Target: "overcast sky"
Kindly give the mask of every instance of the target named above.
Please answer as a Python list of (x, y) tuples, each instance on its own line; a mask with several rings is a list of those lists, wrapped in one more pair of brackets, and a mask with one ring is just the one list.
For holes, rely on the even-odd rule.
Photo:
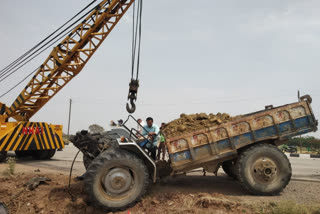
[[(135, 117), (145, 118), (151, 115), (157, 124), (175, 119), (182, 113), (193, 113), (202, 112), (209, 113), (226, 112), (232, 115), (243, 114), (263, 109), (267, 105), (273, 104), (275, 106), (297, 101), (297, 89), (303, 94), (310, 94), (313, 98), (312, 106), (317, 118), (320, 118), (320, 62), (319, 58), (320, 42), (320, 1), (316, 0), (241, 0), (205, 0), (201, 1), (181, 0), (144, 0), (143, 16), (140, 86)], [(75, 78), (35, 115), (32, 120), (64, 125), (65, 133), (67, 129), (69, 98), (73, 99), (71, 127), (71, 133), (87, 128), (90, 124), (97, 123), (107, 128), (109, 121), (127, 117), (125, 106), (130, 76), (132, 9), (130, 9), (78, 76)], [(90, 0), (47, 1), (39, 0), (1, 0), (0, 18), (0, 68), (3, 68), (44, 38), (88, 4)], [(7, 81), (0, 83), (0, 93), (2, 94), (43, 62), (50, 52), (46, 52)], [(26, 81), (0, 101), (10, 105), (27, 83)], [(318, 132), (315, 136), (320, 137)]]

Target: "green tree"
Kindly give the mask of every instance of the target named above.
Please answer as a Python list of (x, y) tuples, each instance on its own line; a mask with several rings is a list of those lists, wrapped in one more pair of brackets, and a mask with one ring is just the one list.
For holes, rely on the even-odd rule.
[(297, 137), (291, 138), (287, 141), (286, 145), (291, 146), (295, 146), (300, 147), (300, 141), (302, 147), (310, 148), (311, 151), (314, 151), (320, 153), (320, 139), (314, 138), (316, 137), (309, 136), (306, 136), (302, 137)]

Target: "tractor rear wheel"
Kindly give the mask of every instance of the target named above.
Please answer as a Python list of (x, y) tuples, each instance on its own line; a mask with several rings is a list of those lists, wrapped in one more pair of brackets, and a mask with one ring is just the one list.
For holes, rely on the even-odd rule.
[(237, 175), (239, 180), (245, 188), (255, 195), (275, 195), (279, 193), (286, 187), (290, 180), (292, 174), (291, 165), (286, 155), (282, 152), (275, 146), (267, 143), (263, 143), (261, 144), (253, 145), (241, 153), (237, 161), (236, 165)]
[(2, 151), (4, 152), (0, 152), (0, 162), (5, 162), (6, 161), (7, 153), (6, 151)]
[(146, 192), (149, 182), (149, 175), (147, 167), (142, 160), (133, 154), (123, 150), (117, 149), (109, 149), (97, 156), (89, 166), (84, 176), (85, 192), (87, 194), (89, 202), (98, 208), (105, 212), (113, 211), (111, 212), (127, 209), (137, 203)]
[(34, 158), (32, 159), (41, 160), (47, 160), (51, 159), (54, 155), (56, 151), (55, 149), (52, 149), (48, 150), (35, 150), (31, 152), (32, 157)]

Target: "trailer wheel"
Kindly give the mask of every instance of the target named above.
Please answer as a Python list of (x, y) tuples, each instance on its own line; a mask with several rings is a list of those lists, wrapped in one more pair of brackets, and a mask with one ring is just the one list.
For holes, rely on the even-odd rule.
[(274, 195), (279, 193), (286, 187), (290, 180), (292, 174), (291, 165), (286, 155), (279, 150), (276, 146), (268, 144), (258, 144), (250, 147), (241, 154), (237, 162), (236, 167), (238, 178), (244, 187), (252, 193), (256, 195)]
[(51, 159), (54, 155), (56, 151), (55, 149), (52, 149), (48, 150), (35, 150), (31, 152), (31, 157), (32, 155), (33, 159), (38, 160), (47, 160)]
[(126, 209), (132, 206), (139, 201), (141, 197), (145, 194), (149, 183), (149, 174), (147, 168), (142, 160), (127, 151), (111, 149), (102, 153), (93, 160), (84, 176), (85, 192), (87, 194), (89, 202), (98, 208), (105, 212), (111, 211), (113, 212)]
[(0, 151), (0, 162), (5, 162), (6, 161), (7, 153), (6, 151), (2, 151), (1, 153)]
[(230, 177), (235, 178), (233, 179), (237, 179), (237, 176), (235, 170), (235, 161), (233, 160), (228, 160), (230, 161), (226, 161), (222, 163), (222, 168), (225, 173)]

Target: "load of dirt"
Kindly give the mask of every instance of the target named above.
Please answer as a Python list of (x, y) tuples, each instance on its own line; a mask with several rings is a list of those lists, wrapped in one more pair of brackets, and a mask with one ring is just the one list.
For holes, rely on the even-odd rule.
[(231, 117), (229, 114), (225, 113), (220, 113), (214, 114), (210, 113), (208, 116), (206, 113), (200, 113), (187, 115), (183, 113), (182, 115), (181, 113), (180, 118), (179, 118), (168, 123), (167, 123), (162, 131), (165, 134), (166, 138), (172, 138), (183, 134), (192, 132), (198, 130), (211, 127), (213, 126), (222, 124), (242, 117), (241, 115), (239, 116)]

